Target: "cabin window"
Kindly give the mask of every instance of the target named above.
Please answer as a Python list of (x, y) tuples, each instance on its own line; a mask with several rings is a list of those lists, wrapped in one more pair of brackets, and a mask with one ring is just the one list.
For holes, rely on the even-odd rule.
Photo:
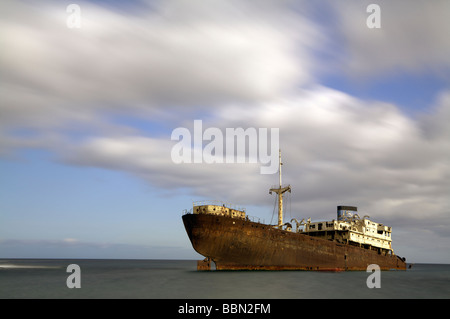
[(322, 230), (322, 223), (319, 223), (318, 226), (318, 230)]

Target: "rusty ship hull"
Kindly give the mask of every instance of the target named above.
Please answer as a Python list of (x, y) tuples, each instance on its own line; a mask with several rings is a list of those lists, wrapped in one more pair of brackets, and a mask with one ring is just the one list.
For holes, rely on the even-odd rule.
[(351, 245), (275, 228), (273, 226), (247, 220), (207, 214), (185, 214), (182, 218), (187, 233), (194, 249), (199, 253), (215, 263), (216, 270), (308, 270), (329, 271), (366, 270), (368, 265), (377, 264), (381, 270), (389, 270), (393, 269), (402, 270), (406, 269), (406, 262), (396, 255), (380, 253), (381, 252)]

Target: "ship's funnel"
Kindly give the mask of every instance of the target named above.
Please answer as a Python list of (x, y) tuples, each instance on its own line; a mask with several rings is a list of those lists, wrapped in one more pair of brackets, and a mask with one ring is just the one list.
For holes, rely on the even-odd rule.
[(337, 218), (338, 220), (342, 220), (346, 218), (350, 218), (357, 213), (357, 207), (353, 206), (337, 206)]

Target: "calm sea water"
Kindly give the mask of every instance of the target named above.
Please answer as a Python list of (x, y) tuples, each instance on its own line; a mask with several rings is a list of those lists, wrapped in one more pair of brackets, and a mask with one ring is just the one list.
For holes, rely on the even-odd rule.
[[(369, 273), (363, 271), (353, 272), (264, 271), (196, 271), (196, 261), (188, 260), (89, 260), (25, 259), (0, 259), (0, 298), (121, 298), (208, 299), (212, 298), (231, 299), (285, 299), (332, 298), (346, 299), (363, 298), (450, 298), (450, 265), (434, 264), (416, 264), (408, 271), (381, 271), (381, 288), (368, 288), (366, 283)], [(69, 264), (78, 264), (81, 270), (81, 288), (67, 288), (66, 281), (71, 274), (66, 271)]]

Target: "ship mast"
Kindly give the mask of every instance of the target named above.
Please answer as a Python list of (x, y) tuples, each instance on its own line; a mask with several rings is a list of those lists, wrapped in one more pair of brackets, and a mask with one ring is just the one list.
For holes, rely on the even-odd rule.
[(273, 194), (271, 193), (274, 192), (278, 194), (278, 226), (280, 229), (283, 224), (283, 195), (281, 195), (287, 191), (291, 192), (291, 188), (290, 185), (286, 186), (287, 187), (282, 187), (282, 178), (281, 167), (282, 163), (281, 158), (281, 148), (279, 151), (279, 187), (277, 188), (271, 188), (269, 192), (269, 194)]

